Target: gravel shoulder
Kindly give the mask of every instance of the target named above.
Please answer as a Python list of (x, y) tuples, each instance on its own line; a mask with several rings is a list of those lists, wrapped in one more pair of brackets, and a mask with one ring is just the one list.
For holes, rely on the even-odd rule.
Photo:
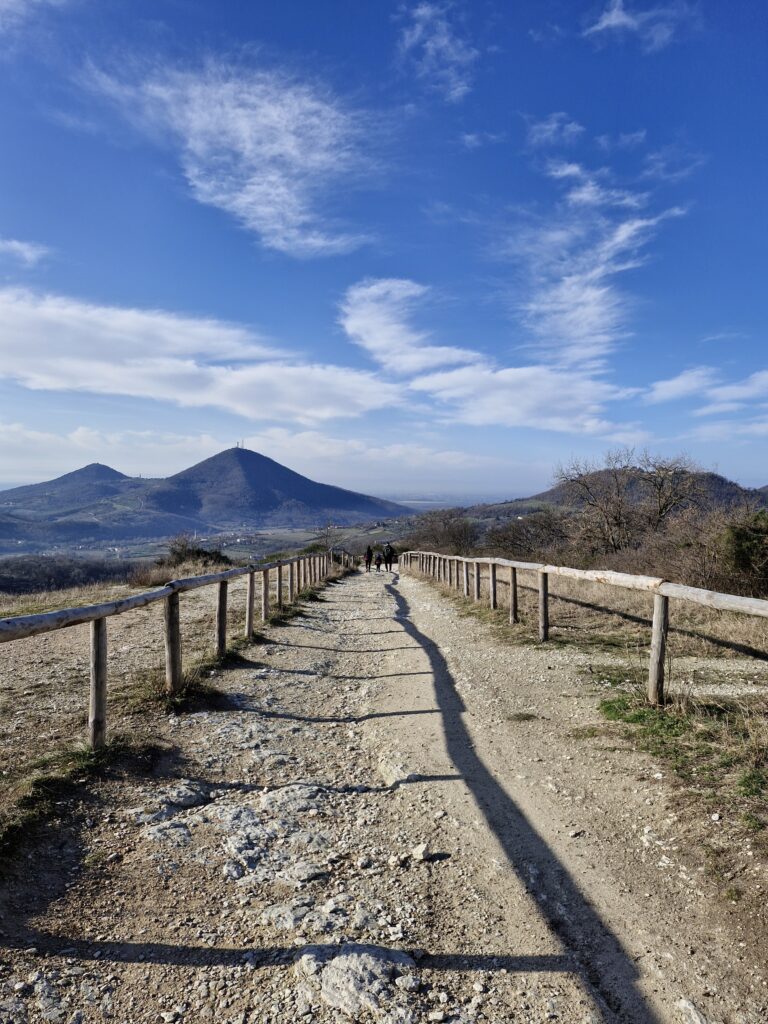
[[(158, 726), (163, 753), (143, 775), (123, 765), (61, 809), (61, 817), (24, 852), (0, 887), (4, 968), (0, 977), (0, 1024), (213, 1020), (225, 1024), (302, 1021), (457, 1022), (671, 1022), (755, 1024), (768, 1016), (762, 918), (720, 904), (663, 771), (624, 744), (574, 738), (574, 728), (597, 723), (595, 686), (584, 682), (586, 656), (573, 651), (504, 647), (421, 580), (373, 573), (357, 574), (328, 587), (300, 618), (266, 631), (266, 643), (249, 647), (213, 680), (227, 696), (226, 707), (166, 719)], [(745, 859), (753, 889), (766, 892), (765, 868)]]

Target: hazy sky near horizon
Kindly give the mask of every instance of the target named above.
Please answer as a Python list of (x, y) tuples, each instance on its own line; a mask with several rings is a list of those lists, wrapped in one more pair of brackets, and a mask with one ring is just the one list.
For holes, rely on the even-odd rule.
[(768, 484), (767, 256), (768, 6), (761, 0), (471, 0), (346, 0), (0, 0), (0, 486), (38, 481), (98, 460), (130, 474), (168, 475), (239, 441), (316, 479), (383, 495), (451, 494), (512, 497), (547, 487), (555, 463), (628, 444), (667, 454), (686, 451), (703, 465), (749, 485)]

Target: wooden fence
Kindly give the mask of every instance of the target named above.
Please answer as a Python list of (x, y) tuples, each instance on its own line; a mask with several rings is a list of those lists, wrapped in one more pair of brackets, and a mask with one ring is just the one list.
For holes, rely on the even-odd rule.
[(488, 566), (489, 606), (494, 609), (498, 607), (497, 576), (499, 568), (509, 571), (509, 622), (519, 622), (517, 571), (532, 572), (537, 575), (539, 640), (543, 642), (549, 638), (550, 621), (549, 598), (549, 576), (556, 576), (646, 592), (653, 595), (653, 612), (650, 661), (647, 687), (648, 701), (657, 706), (664, 702), (665, 659), (669, 620), (669, 598), (695, 603), (719, 610), (768, 618), (768, 600), (725, 594), (668, 582), (659, 578), (628, 574), (606, 570), (582, 570), (568, 567), (495, 558), (465, 558), (432, 552), (410, 551), (399, 556), (400, 569), (416, 570), (480, 603), (481, 597), (481, 566)]
[(227, 609), (229, 580), (247, 575), (245, 638), (252, 639), (256, 612), (256, 575), (261, 577), (261, 621), (266, 622), (270, 614), (270, 577), (273, 572), (276, 577), (276, 605), (279, 610), (287, 603), (292, 603), (301, 590), (327, 579), (336, 563), (345, 568), (353, 566), (353, 558), (345, 551), (329, 551), (324, 553), (304, 555), (259, 565), (250, 565), (212, 574), (170, 581), (160, 588), (102, 604), (71, 608), (39, 614), (0, 619), (0, 644), (90, 622), (91, 626), (88, 739), (93, 748), (102, 746), (106, 739), (107, 699), (107, 619), (160, 601), (164, 601), (165, 651), (165, 690), (170, 696), (178, 693), (183, 684), (181, 631), (180, 626), (180, 594), (214, 584), (218, 586), (215, 633), (215, 652), (221, 658), (227, 650)]

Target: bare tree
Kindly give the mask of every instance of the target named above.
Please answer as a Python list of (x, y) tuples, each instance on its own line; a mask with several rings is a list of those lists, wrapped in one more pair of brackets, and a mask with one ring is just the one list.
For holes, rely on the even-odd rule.
[(655, 456), (645, 451), (636, 456), (634, 449), (625, 447), (608, 451), (600, 463), (576, 459), (556, 469), (555, 478), (577, 509), (577, 522), (582, 542), (590, 547), (593, 552), (617, 552), (638, 543), (645, 530), (660, 531), (674, 514), (697, 505), (703, 496), (696, 465), (685, 455), (670, 457)]
[(637, 473), (634, 462), (634, 451), (630, 448), (621, 448), (606, 452), (602, 464), (573, 458), (568, 464), (558, 466), (555, 471), (555, 481), (564, 489), (566, 497), (576, 506), (583, 540), (595, 551), (619, 551), (630, 543), (636, 529), (637, 511), (630, 492)]
[(644, 490), (643, 509), (648, 526), (656, 532), (664, 526), (671, 515), (685, 508), (697, 507), (702, 502), (704, 495), (699, 475), (700, 467), (685, 454), (669, 457), (654, 456), (644, 449), (638, 461), (639, 474)]
[(560, 511), (548, 508), (522, 516), (512, 518), (490, 528), (486, 536), (487, 546), (503, 556), (543, 560), (548, 557), (553, 559), (555, 554), (568, 545), (570, 516)]
[(440, 509), (425, 513), (418, 517), (409, 541), (410, 546), (427, 550), (435, 550), (450, 554), (465, 555), (470, 554), (477, 543), (479, 532), (477, 525), (461, 514), (461, 510), (451, 509)]

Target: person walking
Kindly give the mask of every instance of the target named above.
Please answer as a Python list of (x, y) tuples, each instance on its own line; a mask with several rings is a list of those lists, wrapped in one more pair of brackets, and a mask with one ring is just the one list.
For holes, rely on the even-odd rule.
[(384, 549), (384, 562), (386, 571), (391, 572), (393, 571), (393, 563), (396, 556), (396, 551), (388, 541)]
[(373, 558), (373, 553), (370, 544), (366, 549), (364, 557), (365, 564), (366, 568), (366, 572), (371, 572), (371, 565)]
[(377, 551), (375, 558), (376, 569), (377, 573), (381, 571), (381, 567), (383, 559), (381, 552)]

